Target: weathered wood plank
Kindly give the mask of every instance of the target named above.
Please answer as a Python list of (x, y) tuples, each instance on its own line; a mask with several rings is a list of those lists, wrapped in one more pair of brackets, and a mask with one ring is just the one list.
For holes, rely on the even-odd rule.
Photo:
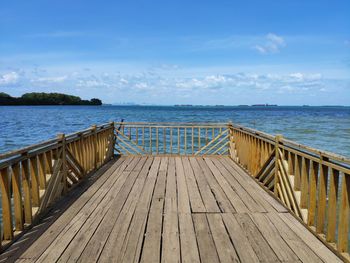
[(201, 196), (207, 212), (220, 212), (220, 208), (218, 206), (215, 198), (201, 169), (195, 157), (190, 157), (189, 160), (192, 167), (197, 184), (201, 194)]
[(192, 219), (191, 214), (187, 213), (180, 213), (179, 216), (180, 241), (181, 251), (181, 261), (184, 263), (189, 263), (200, 262), (200, 259), (198, 249), (194, 227)]
[(205, 263), (206, 262), (211, 263), (220, 262), (214, 242), (209, 226), (207, 220), (206, 216), (203, 212), (199, 214), (193, 214), (192, 216), (195, 228), (196, 237), (198, 244), (198, 246), (201, 262)]
[(248, 214), (236, 214), (234, 215), (243, 231), (245, 234), (248, 240), (259, 260), (259, 261), (264, 262), (279, 262), (278, 258), (274, 252), (268, 244)]
[(276, 228), (281, 236), (288, 245), (294, 252), (299, 259), (303, 262), (322, 262), (322, 260), (309, 248), (308, 243), (309, 242), (304, 241), (298, 237), (288, 225), (281, 218), (278, 214), (274, 213), (269, 213), (265, 214), (266, 218), (267, 216)]
[(212, 192), (215, 197), (219, 207), (222, 212), (227, 212), (225, 213), (232, 212), (237, 212), (234, 208), (223, 190), (220, 185), (215, 178), (211, 171), (202, 157), (197, 157), (198, 164), (200, 165), (202, 172), (208, 183)]
[(222, 217), (226, 227), (234, 246), (237, 253), (242, 263), (243, 262), (259, 262), (259, 260), (254, 251), (248, 239), (234, 216), (230, 213), (225, 213), (221, 215), (223, 216)]
[(162, 262), (176, 263), (180, 262), (180, 251), (179, 230), (177, 202), (177, 195), (176, 176), (175, 159), (170, 156), (168, 166), (166, 188), (164, 211), (163, 233), (162, 248)]
[(176, 157), (175, 159), (176, 167), (176, 172), (178, 200), (178, 212), (181, 213), (191, 213), (191, 211), (189, 197), (185, 175), (183, 165), (180, 157)]
[[(257, 203), (257, 199), (256, 201), (249, 193), (248, 194), (249, 188), (243, 188), (239, 181), (233, 176), (230, 173), (223, 165), (219, 160), (218, 158), (213, 158), (209, 159), (211, 160), (218, 170), (239, 196), (244, 203), (251, 212), (266, 212), (266, 211), (263, 206)], [(244, 180), (241, 180), (241, 183), (244, 184)]]
[(239, 258), (230, 240), (230, 238), (223, 223), (222, 218), (220, 214), (207, 214), (207, 217), (212, 235), (215, 243), (217, 252), (220, 259), (220, 262), (239, 262)]
[(209, 158), (205, 158), (205, 161), (208, 166), (218, 182), (228, 198), (234, 208), (238, 213), (242, 213), (247, 212), (249, 211), (246, 205), (241, 199), (240, 197), (233, 189), (217, 168)]
[(190, 201), (191, 209), (192, 212), (206, 212), (206, 209), (202, 199), (193, 171), (191, 165), (187, 157), (183, 157), (181, 158), (183, 165), (184, 169), (185, 177), (187, 184), (188, 192)]
[(141, 257), (141, 262), (160, 262), (161, 253), (161, 242), (163, 219), (163, 213), (166, 183), (167, 172), (168, 158), (162, 158), (162, 161), (160, 165), (155, 188), (152, 199), (145, 236)]
[(254, 213), (250, 215), (255, 224), (258, 228), (264, 237), (279, 259), (280, 260), (284, 262), (294, 262), (298, 261), (298, 257), (295, 254), (289, 247), (285, 241), (282, 238), (280, 234), (270, 220), (262, 213)]

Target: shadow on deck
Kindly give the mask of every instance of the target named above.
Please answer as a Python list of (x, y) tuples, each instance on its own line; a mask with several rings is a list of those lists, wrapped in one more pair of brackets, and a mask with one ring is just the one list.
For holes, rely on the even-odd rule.
[(0, 256), (0, 262), (97, 262), (261, 262), (342, 262), (339, 258), (308, 230), (278, 201), (257, 184), (258, 183), (227, 156), (210, 157), (144, 157), (122, 157), (115, 161), (111, 161), (78, 187), (53, 207), (50, 214)]

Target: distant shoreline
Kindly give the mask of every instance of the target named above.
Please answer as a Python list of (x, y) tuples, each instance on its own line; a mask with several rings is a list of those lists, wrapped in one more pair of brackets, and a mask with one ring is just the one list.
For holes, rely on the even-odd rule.
[(100, 99), (94, 98), (90, 100), (83, 100), (79, 97), (60, 93), (26, 93), (19, 97), (13, 97), (6, 93), (0, 92), (0, 106), (83, 106), (81, 105), (90, 106), (101, 106), (102, 102)]

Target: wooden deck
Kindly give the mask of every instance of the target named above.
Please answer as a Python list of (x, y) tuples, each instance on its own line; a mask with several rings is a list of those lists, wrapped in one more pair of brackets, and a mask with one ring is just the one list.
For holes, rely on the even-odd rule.
[[(67, 207), (62, 213), (47, 219), (48, 225), (44, 231), (32, 234), (36, 240), (25, 246), (29, 236), (24, 236), (0, 256), (2, 261), (34, 262), (202, 262), (341, 262), (341, 260), (297, 220), (275, 199), (266, 192), (243, 170), (228, 157), (121, 157), (106, 169), (101, 176), (70, 204), (64, 203)], [(25, 251), (16, 250), (16, 245), (22, 242), (21, 248), (26, 247)]]

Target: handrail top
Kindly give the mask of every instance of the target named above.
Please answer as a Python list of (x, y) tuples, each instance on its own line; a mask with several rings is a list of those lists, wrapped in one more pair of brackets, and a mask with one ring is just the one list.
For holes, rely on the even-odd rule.
[(113, 122), (118, 125), (129, 126), (177, 126), (175, 127), (182, 126), (213, 126), (215, 127), (220, 126), (224, 126), (226, 127), (231, 123), (227, 122), (224, 123), (220, 122)]

